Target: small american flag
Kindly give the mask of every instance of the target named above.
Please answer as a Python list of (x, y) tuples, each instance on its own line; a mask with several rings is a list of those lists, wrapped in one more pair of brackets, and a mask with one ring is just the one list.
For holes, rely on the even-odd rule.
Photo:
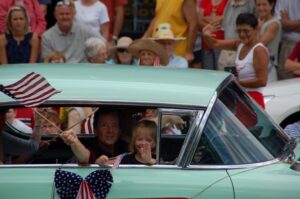
[(160, 60), (159, 56), (156, 56), (154, 61), (153, 66), (161, 66), (160, 61)]
[(46, 101), (48, 99), (53, 95), (62, 92), (57, 90), (50, 85), (45, 78), (38, 74), (33, 72), (31, 72), (18, 81), (12, 84), (6, 85), (7, 86), (0, 85), (0, 91), (4, 92), (7, 95), (17, 100), (26, 107), (32, 107), (37, 106), (42, 103)]

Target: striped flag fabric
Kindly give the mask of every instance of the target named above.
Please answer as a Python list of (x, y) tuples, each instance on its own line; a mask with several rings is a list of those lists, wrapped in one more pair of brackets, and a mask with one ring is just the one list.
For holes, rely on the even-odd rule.
[(95, 199), (94, 195), (91, 189), (88, 184), (85, 180), (83, 180), (80, 185), (80, 186), (76, 199)]
[(16, 82), (5, 86), (4, 85), (0, 85), (0, 91), (4, 92), (7, 95), (18, 101), (26, 107), (32, 107), (37, 106), (42, 103), (49, 99), (53, 95), (61, 92), (52, 87), (43, 76), (34, 72), (31, 72)]

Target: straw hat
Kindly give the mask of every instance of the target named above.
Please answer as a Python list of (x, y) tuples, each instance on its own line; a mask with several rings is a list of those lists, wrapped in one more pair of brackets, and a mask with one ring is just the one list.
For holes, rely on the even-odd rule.
[(127, 49), (128, 47), (133, 41), (130, 37), (122, 36), (124, 37), (120, 37), (117, 42), (117, 45), (113, 47), (112, 47), (109, 49), (110, 53), (114, 53), (117, 49)]
[(172, 30), (171, 29), (171, 25), (168, 23), (163, 23), (159, 24), (154, 35), (155, 36), (149, 39), (156, 40), (171, 40), (178, 41), (185, 40), (185, 37), (175, 37), (175, 36)]
[(129, 52), (134, 56), (138, 58), (141, 50), (148, 50), (156, 54), (160, 59), (160, 64), (163, 65), (167, 65), (169, 62), (169, 57), (163, 46), (152, 40), (148, 39), (137, 39), (139, 40), (135, 40), (128, 48)]

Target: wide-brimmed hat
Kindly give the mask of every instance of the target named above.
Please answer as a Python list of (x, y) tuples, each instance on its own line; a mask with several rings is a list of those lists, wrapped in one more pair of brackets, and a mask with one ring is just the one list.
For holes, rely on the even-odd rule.
[(110, 48), (109, 50), (112, 52), (113, 52), (117, 49), (127, 49), (128, 47), (133, 41), (130, 37), (124, 36), (122, 37), (120, 37), (117, 42), (116, 46)]
[(165, 49), (161, 45), (154, 41), (149, 39), (137, 39), (139, 40), (135, 40), (128, 48), (129, 52), (134, 56), (137, 57), (139, 57), (140, 51), (143, 50), (148, 50), (156, 54), (160, 59), (160, 64), (163, 65), (167, 65), (169, 62), (169, 57)]
[(168, 23), (162, 23), (157, 26), (154, 36), (149, 39), (156, 40), (171, 40), (178, 41), (185, 40), (185, 37), (175, 37), (174, 33), (171, 29), (171, 25)]

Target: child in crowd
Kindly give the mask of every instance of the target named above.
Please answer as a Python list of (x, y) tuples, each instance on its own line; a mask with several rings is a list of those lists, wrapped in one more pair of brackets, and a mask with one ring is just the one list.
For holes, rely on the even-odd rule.
[[(129, 147), (130, 153), (123, 155), (121, 155), (122, 157), (120, 164), (141, 164), (152, 165), (156, 163), (155, 157), (156, 141), (157, 126), (156, 126), (155, 122), (147, 120), (142, 120), (137, 123), (133, 129), (133, 134), (130, 143)], [(115, 162), (119, 158), (117, 158), (112, 162), (109, 160), (107, 156), (102, 155), (99, 159), (95, 160), (97, 164), (110, 163), (115, 163)]]
[(66, 61), (66, 59), (63, 53), (57, 51), (53, 51), (46, 55), (45, 60), (44, 58), (44, 63), (65, 63)]

